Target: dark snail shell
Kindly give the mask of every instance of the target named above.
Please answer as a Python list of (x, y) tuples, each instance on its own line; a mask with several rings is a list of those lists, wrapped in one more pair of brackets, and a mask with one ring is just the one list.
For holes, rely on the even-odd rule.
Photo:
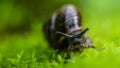
[(81, 23), (81, 14), (79, 12), (74, 6), (70, 5), (67, 5), (61, 8), (61, 9), (54, 13), (53, 14), (49, 20), (44, 24), (43, 29), (45, 35), (47, 39), (50, 44), (50, 46), (51, 46), (55, 49), (61, 50), (65, 49), (68, 50), (72, 50), (83, 47), (87, 48), (90, 47), (95, 47), (92, 44), (90, 39), (84, 34), (88, 29), (87, 27), (84, 31), (82, 28)]

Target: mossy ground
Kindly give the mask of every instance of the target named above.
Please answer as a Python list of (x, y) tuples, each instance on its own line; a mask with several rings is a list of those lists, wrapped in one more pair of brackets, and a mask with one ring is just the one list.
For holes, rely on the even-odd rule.
[(53, 49), (52, 49), (48, 47), (49, 45), (45, 39), (44, 35), (42, 31), (42, 24), (39, 24), (33, 25), (32, 30), (33, 31), (25, 35), (20, 34), (12, 35), (8, 36), (2, 43), (1, 41), (0, 50), (0, 67), (6, 67), (4, 68), (10, 67), (25, 68), (29, 67), (32, 68), (36, 67), (37, 68), (42, 68), (46, 67), (51, 68), (55, 67), (56, 68), (64, 68), (62, 67), (69, 68), (80, 68), (78, 67), (87, 68), (119, 68), (120, 66), (119, 64), (120, 60), (120, 46), (119, 40), (120, 42), (119, 29), (119, 22), (114, 22), (114, 21), (109, 19), (105, 21), (105, 20), (103, 21), (96, 18), (92, 17), (93, 20), (89, 21), (89, 23), (86, 23), (82, 25), (85, 27), (89, 27), (90, 29), (87, 34), (89, 35), (92, 40), (93, 43), (96, 48), (94, 49), (88, 48), (90, 49), (85, 49), (81, 54), (79, 53), (73, 53), (71, 59), (67, 60), (67, 63), (64, 63), (64, 59), (59, 55), (56, 56), (59, 61), (59, 63), (53, 60), (49, 61), (50, 60), (49, 58), (52, 53), (54, 53)]

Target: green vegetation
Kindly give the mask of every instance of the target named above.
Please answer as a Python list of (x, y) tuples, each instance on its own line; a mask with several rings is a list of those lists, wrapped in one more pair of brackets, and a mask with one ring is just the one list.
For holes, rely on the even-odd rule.
[[(120, 5), (120, 1), (118, 0), (99, 0), (101, 1), (95, 0), (87, 0), (83, 1), (75, 0), (77, 1), (72, 0), (66, 1), (61, 0), (61, 1), (52, 0), (51, 3), (50, 3), (45, 0), (46, 1), (41, 1), (39, 2), (38, 0), (32, 1), (27, 0), (25, 1), (21, 1), (12, 0), (8, 1), (0, 1), (0, 68), (120, 68), (120, 64), (119, 66), (120, 60), (120, 34), (119, 36), (120, 31), (119, 22), (120, 22), (119, 17), (120, 19)], [(49, 45), (45, 39), (42, 29), (42, 25), (44, 24), (43, 20), (47, 20), (50, 14), (59, 7), (67, 3), (72, 3), (78, 7), (81, 11), (81, 13), (83, 17), (83, 27), (87, 27), (91, 29), (87, 32), (87, 33), (90, 37), (96, 49), (85, 49), (81, 54), (77, 53), (73, 53), (71, 59), (67, 60), (68, 63), (64, 63), (65, 60), (63, 59), (61, 55), (57, 55), (56, 58), (57, 58), (59, 62), (57, 62), (54, 60), (49, 61), (49, 58), (54, 52), (53, 48), (49, 48)], [(23, 26), (24, 23), (27, 26)], [(44, 4), (41, 3), (43, 2)]]

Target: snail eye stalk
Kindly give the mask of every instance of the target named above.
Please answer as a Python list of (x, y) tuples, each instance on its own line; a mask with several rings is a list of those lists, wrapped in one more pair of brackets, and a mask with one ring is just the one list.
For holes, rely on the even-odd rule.
[(88, 32), (89, 28), (86, 28), (85, 30), (80, 33), (77, 37), (81, 37), (82, 35), (86, 33), (87, 30)]
[[(74, 37), (74, 36), (66, 34), (62, 32), (57, 31), (57, 34), (59, 34), (67, 38), (73, 39)], [(77, 37), (79, 37), (80, 38), (85, 32), (89, 30), (87, 27), (85, 30), (80, 33)]]
[(67, 38), (73, 38), (73, 36), (66, 34), (62, 32), (57, 31), (57, 34), (59, 34)]

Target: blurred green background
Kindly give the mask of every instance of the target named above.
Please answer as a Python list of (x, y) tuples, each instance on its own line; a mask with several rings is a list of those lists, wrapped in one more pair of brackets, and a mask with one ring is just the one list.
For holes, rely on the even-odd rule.
[[(120, 64), (119, 66), (120, 60), (120, 29), (119, 25), (120, 19), (120, 0), (49, 0), (0, 0), (0, 68), (47, 68), (45, 67), (52, 68), (81, 68), (110, 68), (120, 68)], [(49, 46), (49, 45), (45, 39), (44, 35), (42, 31), (42, 26), (48, 19), (52, 14), (54, 12), (61, 7), (67, 4), (72, 4), (76, 6), (80, 11), (83, 17), (82, 24), (83, 27), (89, 27), (90, 29), (87, 34), (89, 35), (96, 49), (85, 49), (83, 53), (81, 54), (74, 54), (67, 64), (64, 64), (63, 60), (59, 55), (58, 58), (60, 61), (60, 63), (54, 62), (56, 61), (49, 62), (49, 57), (53, 50), (47, 46)]]

